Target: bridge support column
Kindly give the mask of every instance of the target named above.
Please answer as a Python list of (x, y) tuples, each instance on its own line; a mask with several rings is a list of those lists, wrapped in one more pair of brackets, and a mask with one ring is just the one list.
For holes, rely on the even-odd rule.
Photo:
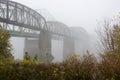
[(48, 62), (48, 63), (52, 61), (53, 59), (53, 55), (52, 57), (51, 50), (52, 50), (51, 47), (52, 49), (51, 42), (51, 34), (48, 32), (41, 31), (39, 36), (39, 40), (38, 38), (35, 39), (31, 38), (33, 39), (28, 38), (28, 40), (26, 37), (25, 42), (25, 44), (24, 53), (28, 52), (27, 53), (33, 58), (37, 53), (38, 57), (38, 60), (44, 62)]
[(74, 39), (73, 39), (69, 37), (65, 37), (63, 41), (64, 41), (63, 48), (63, 58), (64, 60), (68, 58), (66, 57), (70, 55), (70, 54), (74, 54), (75, 52), (75, 44)]
[(52, 47), (51, 44), (51, 34), (50, 33), (45, 31), (46, 32), (42, 31), (41, 30), (39, 37), (39, 50), (40, 48), (39, 54), (40, 52), (39, 59), (40, 61), (49, 62), (51, 62), (53, 59), (53, 55), (52, 57), (51, 50), (52, 50), (51, 47)]

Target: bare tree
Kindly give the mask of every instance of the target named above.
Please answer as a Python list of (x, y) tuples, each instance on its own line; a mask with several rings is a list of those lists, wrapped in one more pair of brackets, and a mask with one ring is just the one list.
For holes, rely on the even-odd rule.
[(102, 25), (100, 26), (101, 28), (100, 27), (98, 31), (97, 29), (97, 34), (99, 37), (100, 50), (101, 49), (103, 51), (111, 50), (112, 48), (112, 43), (111, 45), (112, 41), (111, 30), (112, 30), (111, 25), (109, 20), (104, 20)]
[(101, 51), (100, 54), (101, 52), (100, 56), (101, 56), (103, 60), (111, 60), (115, 59), (120, 60), (120, 25), (117, 23), (113, 23), (113, 22), (108, 20), (104, 20), (102, 27), (101, 25), (102, 29), (97, 30), (97, 33), (99, 37), (99, 41), (101, 45), (100, 46)]

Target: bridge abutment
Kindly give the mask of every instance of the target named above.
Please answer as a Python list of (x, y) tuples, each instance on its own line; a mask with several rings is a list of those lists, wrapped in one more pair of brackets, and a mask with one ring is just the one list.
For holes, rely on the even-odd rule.
[(75, 44), (74, 39), (73, 39), (69, 37), (64, 37), (64, 38), (63, 42), (64, 40), (63, 47), (63, 58), (64, 60), (67, 59), (68, 56), (75, 53)]

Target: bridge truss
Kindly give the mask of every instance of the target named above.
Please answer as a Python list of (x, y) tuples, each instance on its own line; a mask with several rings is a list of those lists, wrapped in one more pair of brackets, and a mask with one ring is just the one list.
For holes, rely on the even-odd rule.
[(4, 0), (0, 0), (0, 20), (1, 24), (4, 29), (9, 31), (12, 36), (25, 37), (38, 37), (40, 33), (40, 31), (46, 31), (56, 35), (65, 36), (70, 36), (71, 34), (69, 28), (64, 24), (60, 22), (54, 21), (50, 21), (46, 22), (45, 18), (37, 12), (34, 10), (26, 6), (16, 2)]

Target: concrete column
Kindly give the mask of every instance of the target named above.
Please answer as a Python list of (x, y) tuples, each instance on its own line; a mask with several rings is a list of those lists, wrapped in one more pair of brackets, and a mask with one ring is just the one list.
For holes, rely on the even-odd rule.
[(28, 39), (30, 38), (27, 39), (26, 37), (25, 42), (24, 54), (26, 52), (32, 57), (34, 57), (37, 53), (38, 57), (38, 60), (41, 61), (46, 62), (50, 62), (54, 59), (51, 53), (51, 49), (52, 51), (51, 46), (52, 48), (51, 43), (51, 34), (48, 32), (41, 31), (38, 40), (37, 38), (35, 39)]
[(68, 58), (66, 57), (71, 54), (74, 54), (75, 52), (75, 43), (73, 38), (68, 37), (64, 37), (64, 38), (63, 42), (64, 40), (63, 47), (63, 58), (64, 60)]
[(52, 50), (51, 47), (52, 47), (51, 44), (51, 34), (48, 32), (41, 31), (40, 33), (39, 40), (39, 49), (40, 49), (39, 53), (40, 51), (39, 60), (46, 62), (51, 62), (53, 59), (53, 55), (52, 57), (51, 50)]

